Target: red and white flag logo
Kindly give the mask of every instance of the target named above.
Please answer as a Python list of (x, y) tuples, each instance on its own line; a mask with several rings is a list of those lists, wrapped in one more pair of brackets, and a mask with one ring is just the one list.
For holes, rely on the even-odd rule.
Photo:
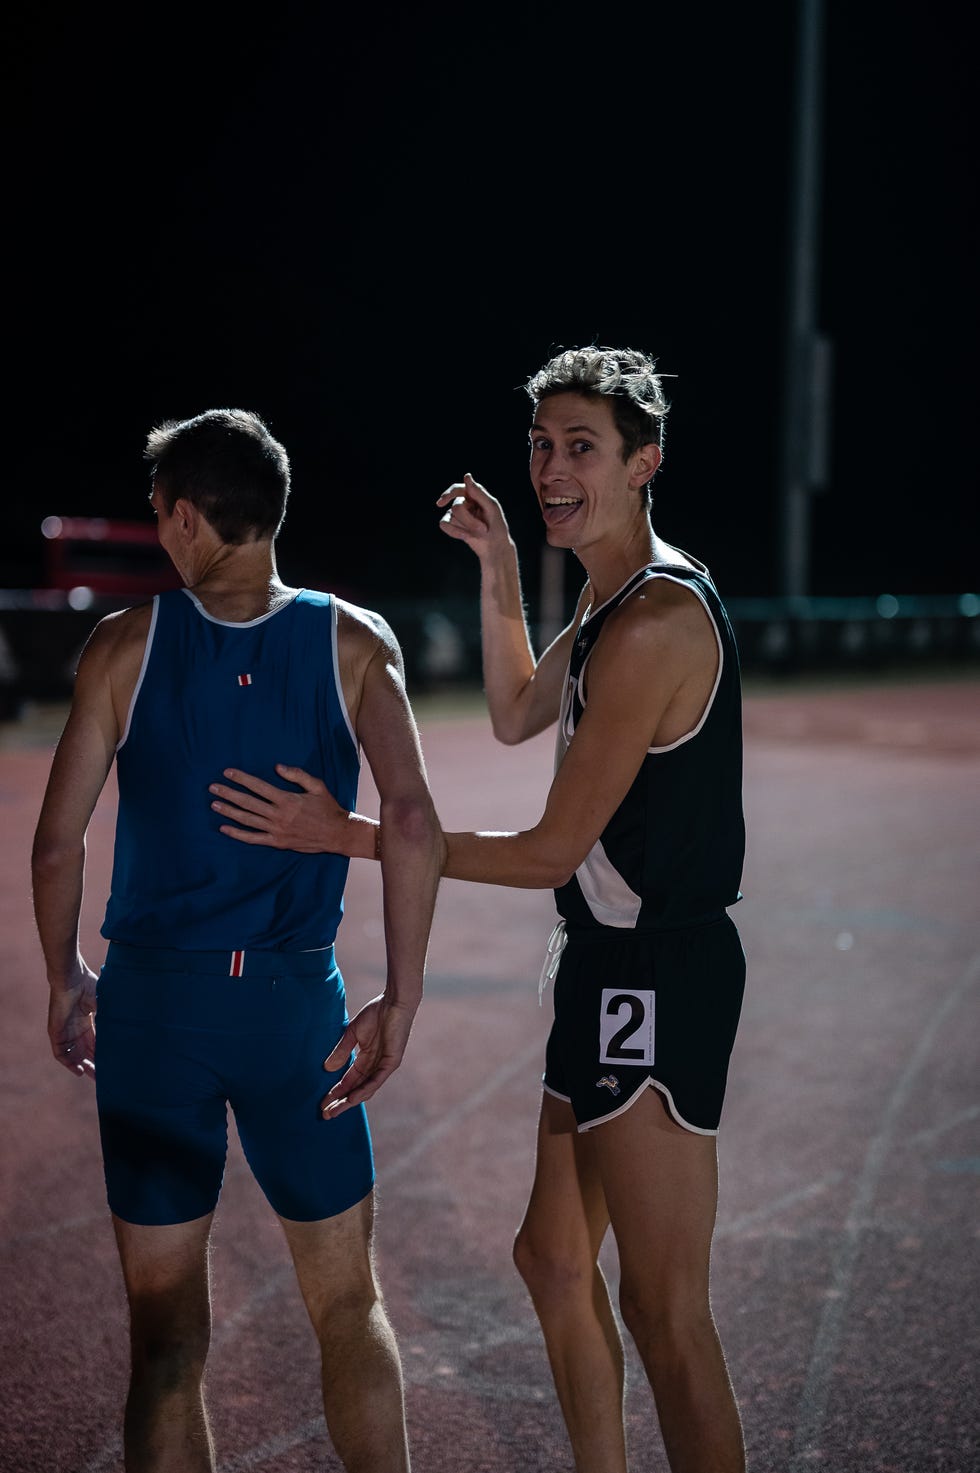
[(253, 683), (251, 673), (245, 673), (240, 675), (237, 677), (239, 686), (249, 686)]

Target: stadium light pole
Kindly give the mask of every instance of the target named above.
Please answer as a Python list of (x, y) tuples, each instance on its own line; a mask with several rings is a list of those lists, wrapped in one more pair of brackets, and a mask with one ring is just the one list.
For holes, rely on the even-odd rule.
[(798, 0), (788, 242), (787, 286), (780, 477), (782, 594), (791, 600), (805, 598), (809, 590), (811, 493), (826, 484), (828, 459), (831, 344), (817, 329), (819, 276), (824, 54), (824, 0)]

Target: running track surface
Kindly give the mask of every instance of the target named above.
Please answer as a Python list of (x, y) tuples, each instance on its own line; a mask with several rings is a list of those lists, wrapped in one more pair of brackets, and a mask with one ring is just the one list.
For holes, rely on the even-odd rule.
[[(758, 693), (747, 702), (746, 806), (750, 842), (738, 921), (749, 957), (749, 984), (721, 1136), (722, 1193), (714, 1262), (714, 1305), (738, 1394), (754, 1473), (795, 1473), (817, 1466), (845, 1473), (964, 1473), (979, 1466), (977, 1267), (980, 1084), (977, 1049), (980, 954), (976, 917), (980, 776), (980, 687), (960, 681)], [(426, 1000), (407, 1061), (371, 1109), (379, 1172), (378, 1262), (404, 1359), (415, 1473), (552, 1473), (572, 1468), (538, 1330), (509, 1254), (529, 1184), (549, 998), (539, 1009), (535, 984), (553, 917), (550, 896), (447, 883), (440, 893)], [(121, 1468), (119, 1428), (126, 1373), (126, 1313), (102, 1188), (93, 1089), (52, 1062), (43, 1029), (45, 986), (30, 915), (27, 851), (51, 751), (50, 733), (7, 728), (0, 753), (0, 902), (6, 942), (2, 1149), (3, 1327), (0, 1356), (4, 1412), (0, 1468), (25, 1473), (104, 1473)], [(213, 1243), (215, 1333), (208, 1385), (221, 1473), (338, 1470), (320, 1414), (315, 1349), (276, 1224), (233, 1145)], [(549, 735), (517, 750), (494, 745), (482, 716), (422, 711), (423, 738), (433, 787), (445, 827), (525, 827), (538, 817), (551, 763)], [(355, 1006), (383, 985), (376, 870), (354, 866), (338, 951)], [(97, 933), (111, 843), (113, 805), (108, 794), (92, 823), (84, 936), (90, 962), (102, 957)], [(632, 1357), (627, 1404), (632, 1470), (666, 1470), (644, 1378)], [(615, 1287), (616, 1253), (607, 1242), (602, 1261)]]

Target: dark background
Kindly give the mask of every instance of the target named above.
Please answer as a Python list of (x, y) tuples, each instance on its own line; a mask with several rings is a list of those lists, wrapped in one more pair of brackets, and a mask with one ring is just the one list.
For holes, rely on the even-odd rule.
[[(0, 586), (28, 586), (40, 579), (40, 520), (47, 514), (145, 516), (144, 434), (153, 422), (227, 403), (257, 409), (291, 452), (295, 489), (279, 552), (284, 577), (361, 596), (440, 598), (475, 588), (475, 561), (436, 533), (435, 497), (468, 468), (504, 499), (534, 593), (539, 529), (524, 466), (528, 406), (521, 385), (557, 345), (617, 341), (653, 351), (671, 381), (672, 415), (656, 510), (659, 531), (707, 560), (723, 590), (734, 596), (780, 592), (777, 480), (795, 7), (672, 4), (376, 5), (339, 11), (284, 2), (255, 18), (239, 7), (176, 5), (115, 12), (40, 6), (12, 23), (7, 93), (12, 109), (8, 291), (8, 541), (0, 557)], [(962, 592), (975, 584), (974, 483), (977, 240), (968, 153), (975, 120), (973, 54), (952, 7), (832, 1), (827, 5), (820, 327), (832, 337), (836, 358), (830, 486), (813, 502), (813, 593)]]

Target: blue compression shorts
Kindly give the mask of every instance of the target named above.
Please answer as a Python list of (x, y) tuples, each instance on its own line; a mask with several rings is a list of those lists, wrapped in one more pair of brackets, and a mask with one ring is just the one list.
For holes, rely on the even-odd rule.
[(98, 984), (96, 1085), (108, 1201), (113, 1214), (132, 1224), (159, 1225), (187, 1222), (212, 1212), (220, 1194), (227, 1148), (227, 1103), (232, 1107), (245, 1156), (264, 1194), (278, 1215), (294, 1221), (316, 1221), (338, 1215), (364, 1198), (374, 1185), (374, 1164), (366, 1113), (362, 1105), (326, 1122), (319, 1111), (323, 1098), (345, 1070), (329, 1073), (322, 1067), (347, 1022), (344, 985), (331, 948), (316, 952), (185, 952), (110, 944)]

